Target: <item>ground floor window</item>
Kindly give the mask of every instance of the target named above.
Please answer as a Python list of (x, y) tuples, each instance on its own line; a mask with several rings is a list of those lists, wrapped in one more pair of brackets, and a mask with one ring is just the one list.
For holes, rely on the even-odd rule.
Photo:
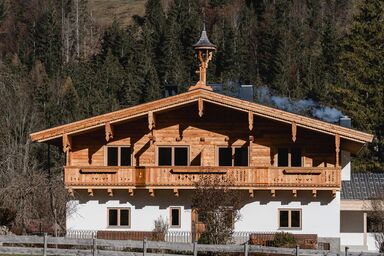
[(170, 227), (173, 228), (180, 228), (181, 226), (181, 208), (179, 207), (171, 207), (170, 210), (170, 223), (171, 223)]
[(130, 226), (130, 217), (131, 213), (130, 208), (108, 208), (108, 226), (111, 227), (124, 227), (129, 228)]
[(301, 227), (301, 209), (279, 209), (279, 228), (284, 229), (300, 229)]

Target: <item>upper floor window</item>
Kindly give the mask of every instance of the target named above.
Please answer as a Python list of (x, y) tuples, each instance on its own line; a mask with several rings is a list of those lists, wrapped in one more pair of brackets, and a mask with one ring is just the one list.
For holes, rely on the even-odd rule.
[(160, 146), (162, 147), (158, 147), (158, 165), (161, 166), (188, 166), (189, 164), (189, 148), (186, 146)]
[(283, 167), (298, 167), (302, 166), (302, 156), (301, 149), (299, 148), (278, 148), (278, 166)]
[(108, 145), (107, 150), (107, 156), (106, 163), (107, 161), (107, 166), (131, 166), (131, 152), (131, 147), (127, 146), (113, 146), (109, 147)]
[(301, 228), (301, 209), (279, 209), (279, 228), (285, 229), (297, 229)]
[(249, 164), (249, 159), (248, 148), (246, 147), (229, 147), (231, 148), (225, 147), (220, 147), (218, 150), (218, 165), (221, 166), (248, 166)]
[(130, 226), (130, 214), (131, 216), (130, 208), (114, 208), (116, 209), (109, 208), (108, 211), (108, 226), (111, 227), (125, 227), (129, 228)]

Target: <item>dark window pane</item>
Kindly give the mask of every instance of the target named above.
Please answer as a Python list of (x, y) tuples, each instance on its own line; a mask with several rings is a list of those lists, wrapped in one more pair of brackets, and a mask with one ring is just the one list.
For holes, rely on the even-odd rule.
[(232, 166), (232, 148), (219, 148), (219, 166)]
[(118, 148), (116, 147), (108, 147), (107, 160), (107, 165), (110, 166), (117, 166), (118, 164)]
[(158, 152), (158, 162), (159, 166), (171, 166), (172, 164), (172, 148), (168, 147), (159, 147)]
[(179, 217), (180, 219), (180, 209), (178, 208), (174, 208), (172, 209), (171, 210), (171, 226), (179, 226), (180, 224)]
[(234, 162), (234, 166), (248, 166), (248, 148), (235, 148)]
[(288, 211), (280, 211), (280, 218), (279, 216), (280, 222), (280, 227), (288, 227)]
[(198, 213), (197, 219), (198, 223), (205, 223), (206, 221), (206, 213), (201, 211), (199, 212)]
[(301, 219), (300, 217), (300, 213), (302, 212), (298, 211), (291, 211), (291, 227), (295, 228), (299, 228), (300, 226)]
[(288, 148), (279, 148), (278, 151), (278, 166), (288, 166)]
[(175, 159), (174, 160), (174, 165), (177, 166), (187, 166), (188, 164), (188, 148), (186, 147), (175, 147), (174, 150)]
[(129, 147), (121, 147), (121, 166), (131, 166), (131, 148)]
[(117, 224), (118, 221), (116, 220), (118, 219), (117, 216), (118, 218), (117, 212), (119, 212), (115, 209), (110, 209), (109, 212), (109, 226), (117, 226), (118, 222)]
[(127, 209), (121, 209), (120, 212), (120, 226), (129, 226), (129, 210)]
[(302, 157), (301, 154), (301, 149), (292, 149), (291, 152), (291, 166), (295, 167), (299, 167), (302, 166), (301, 157)]

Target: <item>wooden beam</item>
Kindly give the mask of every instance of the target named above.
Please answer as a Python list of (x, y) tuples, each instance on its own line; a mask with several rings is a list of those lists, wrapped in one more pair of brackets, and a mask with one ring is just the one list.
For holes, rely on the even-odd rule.
[(134, 190), (131, 188), (128, 189), (128, 193), (130, 196), (134, 196)]
[(312, 190), (312, 197), (315, 198), (317, 197), (317, 190)]
[(276, 192), (273, 188), (271, 191), (271, 197), (274, 197), (272, 198), (276, 197)]
[(252, 111), (248, 111), (248, 118), (249, 130), (252, 131), (253, 129), (254, 115)]
[(153, 127), (154, 129), (156, 125), (155, 118), (153, 111), (149, 111), (148, 114), (148, 126), (149, 130), (153, 130)]
[(335, 154), (336, 162), (336, 167), (339, 167), (340, 165), (339, 161), (340, 145), (340, 136), (339, 134), (335, 134), (335, 152), (336, 156)]
[(297, 198), (297, 190), (295, 189), (292, 190), (293, 196), (295, 198)]
[(108, 188), (107, 191), (109, 197), (113, 197), (113, 190), (110, 188)]
[(105, 125), (105, 139), (107, 142), (111, 140), (112, 138), (113, 140), (113, 130), (111, 125), (110, 122), (106, 122)]
[(249, 189), (248, 193), (249, 191), (249, 196), (250, 198), (254, 198), (254, 190), (253, 189)]
[(179, 189), (175, 188), (174, 187), (173, 192), (175, 196), (175, 197), (179, 197)]
[(295, 142), (296, 142), (297, 134), (297, 127), (296, 122), (292, 122), (291, 126), (292, 132), (292, 141)]
[(67, 153), (68, 152), (71, 150), (72, 144), (72, 138), (65, 133), (64, 135), (63, 133), (63, 152)]
[(203, 100), (200, 96), (198, 99), (198, 114), (201, 118), (203, 116), (204, 110), (204, 105)]
[(88, 189), (87, 191), (89, 196), (92, 197), (94, 196), (94, 192), (93, 189)]
[(149, 195), (152, 197), (156, 196), (155, 195), (154, 189), (152, 188), (150, 188), (149, 191)]

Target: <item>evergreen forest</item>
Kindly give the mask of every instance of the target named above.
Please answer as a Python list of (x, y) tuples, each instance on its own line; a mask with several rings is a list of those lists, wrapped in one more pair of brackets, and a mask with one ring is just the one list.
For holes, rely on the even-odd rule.
[[(102, 27), (94, 19), (85, 0), (0, 0), (0, 225), (15, 226), (25, 233), (32, 220), (40, 220), (46, 223), (55, 223), (64, 229), (67, 194), (62, 183), (62, 169), (64, 158), (61, 148), (31, 142), (29, 136), (32, 132), (120, 109), (164, 97), (167, 86), (177, 86), (179, 94), (186, 91), (189, 86), (196, 83), (198, 64), (192, 45), (199, 39), (204, 23), (210, 39), (218, 48), (208, 69), (208, 83), (223, 84), (224, 93), (230, 93), (234, 85), (252, 84), (256, 93), (261, 88), (267, 89), (270, 94), (286, 98), (290, 101), (309, 100), (321, 106), (334, 108), (351, 118), (353, 128), (374, 134), (376, 138), (353, 159), (353, 171), (384, 172), (384, 0), (172, 0), (148, 0), (145, 5), (145, 15), (133, 15), (130, 25), (122, 25), (116, 20), (108, 27)], [(254, 102), (260, 100), (255, 93)]]

